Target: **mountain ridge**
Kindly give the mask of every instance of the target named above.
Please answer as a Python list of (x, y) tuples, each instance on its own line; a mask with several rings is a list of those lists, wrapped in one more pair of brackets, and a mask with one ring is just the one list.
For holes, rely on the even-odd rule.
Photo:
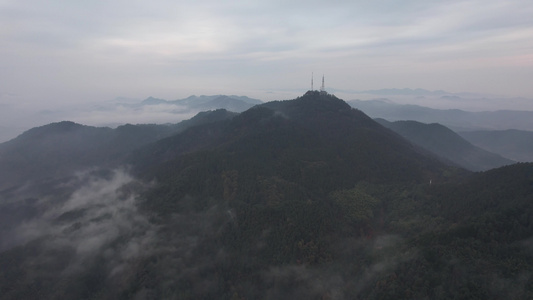
[(125, 124), (116, 128), (88, 126), (69, 121), (58, 122), (30, 129), (13, 139), (0, 144), (0, 188), (13, 184), (21, 184), (26, 181), (41, 180), (45, 177), (66, 176), (80, 170), (97, 166), (116, 166), (123, 162), (123, 156), (136, 148), (182, 131), (187, 128), (232, 117), (236, 114), (223, 110), (217, 110), (200, 113), (191, 119), (175, 124), (158, 125), (154, 124)]
[(202, 95), (200, 96), (192, 95), (186, 98), (174, 100), (168, 100), (157, 98), (151, 96), (140, 102), (140, 106), (147, 105), (173, 105), (185, 107), (192, 110), (203, 110), (224, 109), (236, 112), (241, 112), (255, 105), (263, 103), (262, 101), (245, 96), (227, 95)]
[(531, 130), (533, 127), (533, 111), (502, 110), (496, 111), (472, 112), (456, 109), (435, 109), (418, 105), (406, 104), (399, 104), (378, 100), (352, 100), (347, 102), (353, 107), (360, 109), (364, 111), (373, 118), (382, 118), (391, 121), (411, 120), (426, 123), (439, 123), (444, 125), (455, 131), (488, 130), (508, 129)]
[(391, 129), (414, 143), (443, 158), (457, 165), (472, 171), (484, 171), (515, 163), (516, 162), (496, 154), (492, 153), (477, 147), (468, 142), (459, 135), (446, 127), (437, 123), (427, 124), (414, 121), (401, 121), (389, 122), (383, 119), (377, 119), (378, 122), (386, 127)]
[(488, 150), (521, 162), (533, 162), (533, 131), (528, 131), (512, 129), (507, 130), (491, 131), (478, 131), (458, 132), (461, 136), (473, 144)]

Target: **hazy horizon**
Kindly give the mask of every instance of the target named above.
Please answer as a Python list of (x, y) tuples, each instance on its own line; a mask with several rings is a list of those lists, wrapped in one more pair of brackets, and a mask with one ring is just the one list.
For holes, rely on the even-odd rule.
[[(459, 101), (447, 103), (435, 98), (401, 98), (402, 103), (418, 104), (434, 108), (454, 108), (476, 110), (493, 110), (498, 109), (533, 110), (533, 61), (531, 36), (533, 32), (533, 4), (517, 0), (501, 2), (472, 0), (439, 2), (429, 2), (420, 0), (367, 2), (363, 1), (290, 1), (253, 1), (224, 3), (210, 0), (200, 1), (103, 2), (29, 1), (0, 1), (0, 101), (1, 117), (0, 128), (28, 128), (46, 122), (35, 115), (46, 110), (53, 114), (107, 102), (119, 97), (141, 100), (150, 96), (171, 100), (184, 98), (190, 95), (244, 95), (264, 101), (291, 99), (310, 89), (311, 74), (314, 73), (315, 88), (319, 88), (322, 75), (326, 76), (326, 88), (344, 100), (371, 99), (352, 92), (392, 88), (420, 88), (428, 90), (444, 90), (452, 94), (471, 93), (486, 95), (490, 102), (479, 96), (474, 104), (468, 96)], [(519, 101), (509, 102), (512, 97), (523, 97)]]
[(533, 89), (531, 85), (533, 58), (531, 54), (533, 26), (533, 4), (518, 0), (508, 1), (484, 1), (474, 0), (431, 2), (418, 0), (369, 2), (365, 1), (293, 1), (289, 2), (237, 1), (226, 3), (211, 0), (199, 1), (106, 2), (26, 1), (7, 1), (0, 3), (2, 81), (1, 85), (2, 103), (11, 98), (27, 103), (48, 101), (68, 103), (157, 94), (163, 98), (182, 98), (192, 94), (244, 94), (269, 100), (279, 99), (277, 93), (282, 90), (308, 88), (312, 71), (318, 77), (325, 73), (329, 83), (337, 89), (365, 90), (385, 88), (420, 88), (453, 92), (474, 92), (533, 98)]

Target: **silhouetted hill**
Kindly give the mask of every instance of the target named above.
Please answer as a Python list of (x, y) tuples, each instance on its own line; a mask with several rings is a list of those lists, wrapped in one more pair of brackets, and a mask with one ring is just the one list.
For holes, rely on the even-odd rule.
[(6, 183), (13, 184), (17, 183), (22, 184), (27, 180), (31, 180), (40, 176), (54, 177), (71, 170), (90, 167), (96, 162), (105, 162), (112, 153), (106, 149), (112, 138), (113, 130), (109, 128), (98, 128), (65, 121), (30, 129), (13, 140), (0, 144), (0, 180), (5, 188)]
[(183, 99), (169, 101), (162, 99), (150, 97), (142, 101), (140, 105), (161, 105), (159, 104), (176, 105), (183, 108), (195, 111), (203, 111), (221, 109), (225, 109), (234, 112), (241, 112), (246, 110), (255, 105), (263, 103), (259, 100), (243, 96), (237, 96), (233, 95), (229, 96), (225, 95), (219, 95), (205, 96), (207, 95), (197, 96), (193, 95)]
[(424, 123), (439, 123), (455, 131), (486, 130), (504, 130), (509, 129), (530, 130), (533, 126), (533, 112), (529, 111), (516, 111), (506, 110), (479, 112), (470, 112), (456, 109), (442, 110), (429, 108), (416, 105), (402, 105), (380, 100), (371, 100), (367, 101), (355, 100), (347, 102), (352, 106), (361, 110), (373, 118), (382, 118), (389, 121), (412, 120)]
[(234, 112), (242, 112), (250, 108), (255, 105), (245, 101), (231, 97), (222, 95), (210, 101), (194, 105), (190, 107), (201, 110), (211, 110), (221, 108)]
[(469, 143), (456, 133), (442, 125), (436, 123), (430, 124), (425, 124), (414, 121), (403, 121), (389, 122), (379, 118), (377, 121), (384, 126), (391, 129), (410, 141), (448, 161), (471, 171), (481, 171), (499, 167), (511, 164), (515, 162), (477, 147)]
[(53, 178), (71, 175), (73, 172), (98, 166), (115, 166), (123, 161), (124, 155), (137, 148), (182, 131), (188, 127), (217, 121), (233, 117), (236, 114), (221, 110), (200, 113), (191, 119), (177, 124), (171, 125), (140, 124), (136, 125), (126, 124), (113, 129), (105, 127), (95, 127), (82, 125), (67, 121), (60, 122), (34, 128), (25, 132), (16, 138), (0, 144), (0, 188), (12, 185), (21, 185), (28, 181), (47, 178)]
[(171, 101), (170, 102), (177, 104), (189, 106), (200, 105), (207, 103), (215, 103), (219, 100), (224, 102), (228, 98), (253, 105), (261, 104), (262, 101), (244, 96), (229, 95), (212, 95), (208, 96), (206, 95), (197, 96), (193, 95), (186, 98), (177, 100)]
[(529, 131), (514, 130), (510, 129), (511, 130), (491, 131), (482, 131), (458, 132), (461, 136), (473, 144), (477, 146), (521, 162), (533, 162), (533, 132)]
[(141, 102), (142, 105), (152, 105), (167, 104), (168, 102), (168, 101), (163, 99), (151, 97), (151, 96)]
[[(332, 185), (349, 186), (362, 179), (379, 182), (396, 181), (427, 181), (430, 177), (437, 178), (445, 168), (442, 164), (421, 154), (417, 148), (377, 123), (360, 111), (353, 109), (343, 101), (331, 95), (321, 95), (317, 92), (310, 92), (295, 100), (270, 102), (255, 107), (228, 121), (192, 128), (179, 135), (165, 139), (147, 147), (136, 161), (148, 162), (151, 168), (160, 163), (168, 165), (171, 160), (180, 165), (184, 163), (180, 156), (186, 153), (205, 151), (214, 156), (222, 156), (220, 168), (248, 167), (257, 164), (255, 172), (259, 173), (263, 172), (283, 174), (285, 169), (300, 170), (299, 178), (293, 178), (298, 182), (322, 174), (325, 181)], [(315, 172), (313, 176), (306, 174), (304, 170)], [(309, 188), (314, 188), (319, 186), (309, 184)], [(250, 161), (248, 166), (244, 161)]]

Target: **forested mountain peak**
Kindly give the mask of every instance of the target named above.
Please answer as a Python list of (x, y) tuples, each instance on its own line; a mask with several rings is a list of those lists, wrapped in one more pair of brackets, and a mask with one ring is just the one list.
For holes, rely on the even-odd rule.
[(125, 125), (100, 136), (87, 134), (100, 129), (67, 122), (44, 127), (60, 131), (86, 127), (84, 134), (52, 136), (44, 142), (28, 143), (16, 149), (2, 143), (0, 150), (0, 184), (17, 175), (19, 184), (30, 174), (48, 174), (53, 170), (64, 176), (72, 171), (94, 166), (113, 156), (112, 163), (128, 162), (131, 168), (110, 170), (104, 168), (53, 182), (47, 181), (22, 194), (17, 188), (0, 189), (0, 279), (0, 299), (402, 299), (532, 299), (533, 291), (531, 248), (533, 201), (533, 164), (520, 164), (480, 173), (462, 172), (444, 165), (407, 141), (332, 95), (309, 92), (297, 99), (260, 104), (238, 115), (221, 110), (198, 115), (179, 130), (173, 125)]
[[(23, 140), (27, 140), (39, 138), (44, 137), (51, 134), (57, 134), (74, 133), (83, 130), (93, 130), (97, 128), (95, 127), (83, 125), (70, 121), (62, 121), (58, 122), (52, 123), (38, 127), (33, 128), (23, 133), (15, 139)], [(99, 128), (102, 130), (107, 130), (103, 128)]]
[[(139, 167), (139, 174), (152, 174), (164, 182), (184, 169), (191, 170), (198, 169), (193, 176), (206, 176), (202, 179), (197, 177), (198, 182), (218, 182), (224, 172), (232, 170), (237, 172), (244, 182), (255, 178), (275, 176), (309, 189), (326, 191), (337, 188), (349, 188), (361, 180), (376, 182), (424, 182), (441, 177), (448, 168), (437, 160), (426, 156), (417, 148), (393, 132), (377, 123), (362, 112), (349, 106), (346, 102), (332, 95), (311, 91), (301, 97), (291, 100), (275, 101), (255, 106), (231, 119), (192, 128), (180, 134), (164, 139), (146, 147), (132, 158)], [(203, 186), (203, 193), (208, 191), (214, 186)]]
[(278, 101), (274, 101), (263, 104), (263, 106), (275, 109), (281, 109), (287, 112), (294, 112), (298, 111), (303, 112), (313, 112), (320, 111), (322, 112), (331, 111), (350, 110), (351, 107), (344, 101), (331, 94), (329, 94), (317, 91), (308, 91), (303, 95), (293, 100)]

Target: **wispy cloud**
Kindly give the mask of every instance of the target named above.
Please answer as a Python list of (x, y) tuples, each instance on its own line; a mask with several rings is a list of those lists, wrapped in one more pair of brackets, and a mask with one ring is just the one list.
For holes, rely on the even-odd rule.
[[(87, 259), (92, 259), (107, 249), (120, 238), (127, 237), (128, 242), (116, 251), (126, 256), (141, 255), (141, 249), (147, 249), (153, 236), (155, 227), (149, 223), (147, 217), (140, 213), (137, 208), (137, 194), (133, 192), (140, 184), (125, 172), (121, 170), (115, 170), (106, 178), (99, 177), (86, 172), (78, 174), (78, 178), (70, 184), (82, 185), (63, 201), (55, 195), (42, 198), (35, 205), (44, 210), (41, 215), (23, 223), (14, 229), (12, 236), (14, 245), (22, 244), (37, 239), (45, 238), (44, 247), (51, 249), (72, 249), (75, 253), (71, 268), (76, 268)], [(139, 248), (139, 244), (144, 246)]]
[[(69, 292), (61, 283), (69, 280), (78, 285), (88, 276), (100, 276), (100, 283), (91, 287), (96, 289), (111, 285), (110, 295), (119, 294), (136, 284), (136, 277), (144, 272), (157, 272), (158, 282), (154, 285), (161, 291), (184, 280), (192, 280), (197, 295), (204, 295), (211, 287), (213, 278), (201, 275), (208, 270), (213, 270), (215, 262), (223, 262), (225, 253), (216, 247), (202, 248), (207, 241), (219, 236), (221, 232), (234, 218), (224, 205), (215, 205), (205, 211), (197, 212), (190, 210), (184, 202), (193, 202), (197, 199), (181, 199), (180, 203), (184, 205), (184, 213), (177, 213), (167, 218), (163, 218), (147, 210), (140, 209), (141, 202), (140, 193), (152, 185), (135, 180), (124, 168), (111, 171), (101, 170), (90, 170), (78, 173), (76, 177), (68, 181), (62, 181), (52, 188), (57, 190), (51, 195), (42, 194), (30, 204), (39, 212), (22, 220), (15, 220), (0, 231), (0, 252), (24, 250), (24, 254), (18, 257), (16, 268), (20, 271), (17, 284), (34, 280), (54, 280), (49, 284), (60, 290), (45, 291), (50, 294)], [(84, 291), (74, 290), (71, 297), (76, 297)], [(134, 286), (135, 290), (142, 292), (142, 286)], [(11, 197), (18, 197), (23, 194), (14, 193)], [(197, 253), (201, 248), (202, 254)], [(149, 265), (142, 264), (149, 261)]]

